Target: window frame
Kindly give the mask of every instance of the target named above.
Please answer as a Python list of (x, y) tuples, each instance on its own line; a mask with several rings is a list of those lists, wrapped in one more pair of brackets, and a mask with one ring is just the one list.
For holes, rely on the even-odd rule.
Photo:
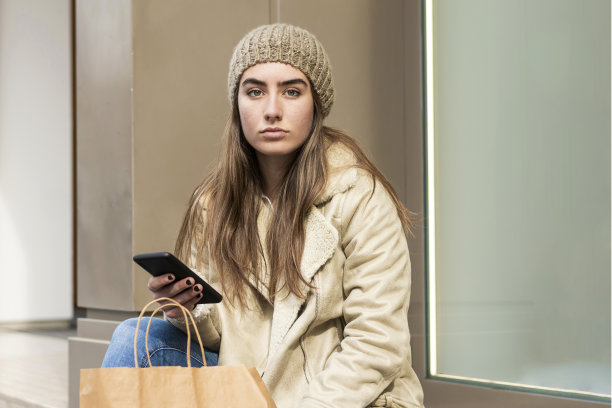
[[(435, 198), (431, 192), (429, 164), (433, 161), (433, 152), (428, 148), (431, 142), (430, 133), (433, 122), (433, 103), (429, 83), (432, 79), (428, 72), (428, 68), (432, 62), (427, 52), (432, 33), (427, 31), (432, 25), (428, 8), (434, 0), (419, 0), (420, 20), (406, 15), (406, 25), (417, 24), (421, 39), (421, 115), (422, 139), (408, 141), (408, 160), (420, 160), (422, 170), (420, 191), (422, 207), (419, 212), (423, 220), (423, 229), (410, 239), (411, 251), (413, 255), (413, 288), (411, 310), (409, 317), (412, 333), (413, 366), (422, 382), (425, 398), (425, 405), (429, 408), (459, 407), (482, 408), (494, 406), (501, 408), (521, 407), (562, 408), (583, 408), (610, 407), (610, 399), (569, 391), (543, 390), (536, 387), (518, 386), (495, 382), (458, 379), (448, 376), (432, 374), (430, 370), (431, 364), (430, 346), (432, 329), (430, 319), (436, 313), (430, 309), (429, 299), (435, 284), (431, 275), (430, 258), (432, 250), (429, 243), (430, 236), (429, 231), (436, 226), (428, 217), (430, 201)], [(414, 253), (422, 254), (420, 259), (415, 259)], [(421, 152), (420, 157), (414, 152)], [(410, 189), (416, 193), (417, 188)]]

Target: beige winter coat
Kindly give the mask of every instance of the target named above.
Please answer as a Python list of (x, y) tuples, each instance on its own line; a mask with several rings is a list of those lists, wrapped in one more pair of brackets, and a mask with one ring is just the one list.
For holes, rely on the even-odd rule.
[[(198, 306), (193, 312), (206, 347), (219, 352), (219, 365), (243, 364), (257, 368), (279, 408), (348, 407), (422, 407), (423, 396), (421, 386), (411, 366), (410, 337), (407, 318), (410, 290), (410, 263), (407, 242), (393, 203), (380, 183), (373, 191), (372, 177), (360, 170), (347, 166), (353, 163), (352, 154), (337, 145), (327, 150), (330, 173), (327, 188), (307, 217), (305, 243), (301, 266), (303, 277), (317, 289), (310, 289), (305, 302), (292, 294), (279, 294), (272, 306), (267, 299), (266, 271), (261, 271), (264, 284), (250, 292), (251, 310), (237, 310), (225, 304)], [(272, 208), (263, 204), (258, 224), (260, 237), (265, 237)], [(219, 279), (213, 264), (200, 273), (220, 291)], [(170, 319), (178, 327), (182, 326), (181, 322)]]

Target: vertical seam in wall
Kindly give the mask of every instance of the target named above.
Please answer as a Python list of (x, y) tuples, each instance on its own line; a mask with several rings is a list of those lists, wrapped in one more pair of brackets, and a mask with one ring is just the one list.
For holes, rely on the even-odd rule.
[[(136, 13), (134, 10), (135, 2), (131, 2), (130, 7), (127, 9), (129, 14), (127, 21), (129, 22), (130, 52), (129, 82), (130, 88), (130, 135), (130, 168), (131, 172), (130, 201), (131, 216), (130, 237), (131, 253), (134, 254), (134, 249), (135, 213), (135, 156), (134, 152), (135, 142), (134, 90), (135, 51), (134, 34), (134, 17)], [(132, 280), (132, 309), (135, 310), (142, 308), (138, 303), (138, 299), (136, 294), (137, 276), (134, 272), (134, 263), (129, 262)]]
[(72, 264), (73, 318), (75, 314), (74, 311), (78, 306), (78, 274), (77, 269), (78, 263), (77, 252), (78, 248), (77, 231), (77, 164), (77, 117), (76, 112), (77, 108), (76, 97), (76, 0), (70, 0), (71, 11), (70, 21), (71, 25), (70, 29), (71, 37), (70, 41), (71, 51), (71, 84), (72, 88), (71, 92), (72, 128), (71, 136), (72, 140), (72, 161), (71, 165), (72, 169)]
[(280, 0), (269, 0), (269, 23), (271, 24), (275, 23), (280, 22)]
[(408, 150), (408, 116), (407, 112), (408, 102), (408, 82), (407, 65), (406, 61), (408, 52), (407, 51), (407, 33), (405, 21), (406, 17), (406, 7), (405, 2), (401, 2), (402, 24), (401, 23), (402, 35), (402, 46), (403, 56), (402, 61), (403, 83), (403, 96), (402, 94), (403, 102), (403, 139), (402, 137), (404, 155), (403, 166), (403, 178), (404, 190), (402, 199), (404, 203), (408, 203), (408, 193), (409, 183), (407, 158), (409, 153)]
[(271, 23), (272, 21), (272, 14), (273, 0), (268, 0), (268, 23)]

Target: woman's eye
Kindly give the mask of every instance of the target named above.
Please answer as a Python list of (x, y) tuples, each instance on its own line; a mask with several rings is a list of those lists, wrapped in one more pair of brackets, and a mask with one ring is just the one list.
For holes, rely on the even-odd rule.
[(287, 96), (292, 97), (296, 97), (300, 95), (300, 92), (298, 90), (292, 89), (290, 89), (285, 92)]
[(262, 91), (258, 89), (252, 89), (247, 91), (247, 95), (253, 97), (257, 97), (262, 95)]

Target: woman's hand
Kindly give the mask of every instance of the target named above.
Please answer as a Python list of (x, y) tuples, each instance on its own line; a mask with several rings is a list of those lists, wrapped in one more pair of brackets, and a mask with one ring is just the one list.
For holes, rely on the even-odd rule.
[[(188, 278), (175, 282), (175, 277), (171, 274), (166, 274), (155, 277), (151, 277), (148, 282), (148, 288), (153, 294), (155, 300), (164, 297), (168, 297), (173, 299), (189, 310), (193, 310), (197, 302), (202, 296), (202, 286), (194, 282), (193, 278)], [(174, 318), (184, 317), (182, 311), (177, 307), (163, 309), (167, 317)], [(167, 303), (167, 301), (159, 301), (160, 305)]]

